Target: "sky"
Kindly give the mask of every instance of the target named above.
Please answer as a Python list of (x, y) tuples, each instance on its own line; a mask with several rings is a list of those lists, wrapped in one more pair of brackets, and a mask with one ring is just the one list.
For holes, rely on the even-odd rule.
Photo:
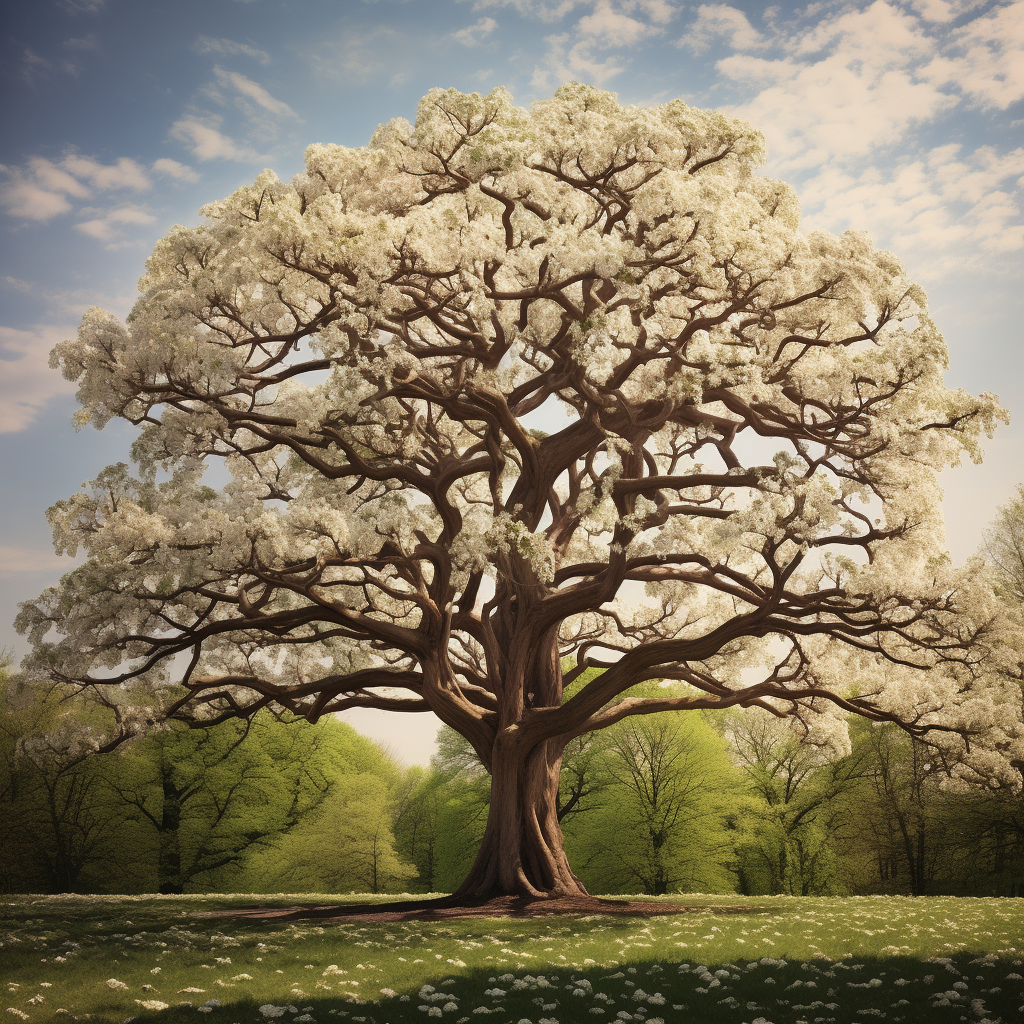
[[(269, 167), (285, 180), (301, 170), (304, 148), (313, 142), (363, 146), (377, 125), (399, 116), (412, 121), (419, 98), (435, 85), (482, 93), (503, 85), (523, 107), (574, 79), (615, 92), (622, 104), (653, 105), (677, 98), (744, 118), (764, 133), (769, 153), (763, 173), (790, 181), (801, 198), (804, 230), (861, 231), (900, 257), (910, 276), (924, 287), (950, 350), (949, 386), (996, 393), (1012, 418), (985, 447), (985, 461), (943, 474), (948, 546), (957, 563), (977, 552), (984, 528), (1024, 474), (1024, 0), (828, 0), (807, 5), (701, 4), (660, 0), (0, 0), (0, 84), (4, 116), (0, 148), (0, 646), (19, 658), (27, 649), (12, 627), (18, 602), (34, 597), (73, 563), (53, 555), (45, 510), (111, 463), (124, 460), (133, 435), (128, 425), (74, 430), (75, 386), (47, 366), (51, 346), (73, 335), (84, 311), (94, 304), (123, 318), (131, 308), (147, 254), (174, 223), (197, 224), (202, 204), (223, 198)], [(348, 719), (413, 764), (429, 758), (437, 721), (367, 712)]]

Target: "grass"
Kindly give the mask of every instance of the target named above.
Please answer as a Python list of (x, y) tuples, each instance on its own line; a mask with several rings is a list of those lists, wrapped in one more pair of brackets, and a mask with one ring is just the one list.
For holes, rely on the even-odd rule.
[[(698, 908), (692, 913), (651, 918), (601, 916), (539, 920), (473, 919), (429, 923), (341, 924), (217, 919), (204, 913), (257, 903), (284, 905), (374, 897), (201, 897), (10, 896), (0, 898), (1, 1021), (184, 1022), (231, 1024), (349, 1021), (365, 1024), (447, 1021), (453, 1024), (606, 1024), (631, 1021), (707, 1024), (843, 1024), (864, 1021), (1011, 1024), (1024, 1018), (1024, 899), (821, 898), (690, 896), (672, 898)], [(715, 913), (719, 907), (750, 908), (750, 912)]]

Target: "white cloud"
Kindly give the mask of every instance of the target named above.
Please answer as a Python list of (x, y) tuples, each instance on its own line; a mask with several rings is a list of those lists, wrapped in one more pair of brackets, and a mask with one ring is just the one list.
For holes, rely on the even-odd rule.
[(227, 39), (215, 39), (201, 34), (192, 46), (194, 51), (201, 54), (214, 53), (226, 56), (244, 56), (252, 58), (265, 65), (270, 62), (270, 56), (264, 51), (248, 44), (240, 43)]
[(979, 106), (1003, 110), (1024, 97), (1024, 2), (1015, 2), (1008, 6), (1000, 7), (953, 31), (947, 52), (937, 57), (923, 70), (923, 75), (940, 86), (951, 86), (957, 88)]
[(234, 140), (218, 131), (217, 127), (194, 116), (187, 116), (175, 122), (170, 131), (170, 137), (182, 142), (190, 148), (194, 156), (201, 161), (224, 159), (245, 162), (259, 161), (261, 157), (250, 147), (238, 144)]
[[(579, 79), (599, 87), (625, 70), (628, 60), (616, 55), (603, 56), (598, 52), (637, 47), (643, 40), (662, 34), (664, 25), (676, 15), (676, 7), (665, 0), (590, 0), (582, 6), (589, 8), (569, 31), (546, 36), (547, 51), (539, 64), (535, 66), (531, 87), (538, 91), (549, 91), (553, 84)], [(551, 6), (508, 1), (522, 12), (548, 20), (555, 10)], [(580, 5), (575, 3), (558, 7), (561, 16)]]
[(961, 156), (957, 144), (935, 147), (920, 158), (883, 169), (872, 165), (855, 174), (834, 165), (825, 167), (802, 186), (800, 192), (807, 214), (803, 220), (806, 228), (867, 230), (877, 242), (890, 246), (914, 263), (925, 280), (933, 280), (954, 268), (967, 269), (980, 267), (990, 255), (1024, 249), (1024, 214), (1019, 180), (1024, 173), (1024, 148), (1001, 154), (988, 145)]
[(498, 24), (494, 18), (488, 17), (482, 17), (475, 23), (453, 33), (451, 37), (463, 45), (470, 47), (477, 45), (486, 37), (491, 34)]
[(984, 4), (986, 0), (910, 0), (910, 6), (925, 20), (942, 23), (951, 21), (963, 14)]
[(99, 217), (75, 224), (76, 230), (102, 241), (113, 242), (121, 240), (124, 236), (120, 229), (121, 225), (147, 225), (155, 222), (156, 218), (151, 214), (136, 207), (124, 206), (103, 212)]
[(294, 118), (298, 116), (287, 104), (274, 98), (269, 92), (257, 83), (236, 72), (229, 72), (217, 66), (214, 70), (218, 81), (222, 85), (232, 88), (241, 95), (255, 102), (261, 107), (276, 116), (288, 116)]
[(179, 181), (192, 183), (200, 180), (200, 175), (189, 166), (169, 158), (161, 158), (152, 163), (152, 169), (158, 173), (175, 179)]
[(49, 354), (53, 346), (75, 333), (74, 328), (41, 325), (29, 330), (20, 330), (0, 325), (0, 433), (17, 432), (26, 428), (52, 398), (58, 395), (74, 393), (77, 386), (49, 367)]
[(936, 54), (939, 42), (927, 35), (916, 19), (878, 0), (868, 8), (825, 19), (805, 31), (792, 33), (776, 42), (788, 53), (773, 59), (736, 54), (717, 62), (717, 70), (732, 82), (762, 88), (756, 97), (732, 110), (764, 131), (773, 168), (785, 171), (815, 167), (832, 160), (866, 156), (877, 148), (899, 141), (913, 124), (931, 121), (956, 105), (958, 99), (918, 75), (918, 69)]
[(808, 228), (867, 230), (877, 242), (905, 255), (915, 275), (934, 282), (956, 267), (1005, 273), (1015, 263), (1004, 256), (1024, 249), (1024, 151), (1000, 144), (922, 146), (918, 131), (973, 103), (1005, 109), (1014, 97), (1024, 96), (1024, 3), (1005, 4), (950, 29), (949, 20), (967, 15), (975, 3), (898, 5), (890, 0), (878, 0), (863, 7), (832, 8), (821, 5), (806, 20), (777, 25), (770, 17), (761, 54), (737, 53), (716, 62), (720, 80), (751, 93), (750, 99), (728, 110), (765, 132), (770, 173), (796, 180)]
[(733, 50), (746, 50), (759, 47), (765, 44), (764, 38), (750, 23), (745, 13), (737, 9), (724, 4), (716, 5), (700, 5), (697, 20), (687, 29), (685, 34), (677, 41), (677, 45), (686, 47), (696, 54), (704, 53), (715, 41), (720, 39)]
[(24, 219), (46, 221), (73, 208), (70, 199), (87, 199), (92, 197), (94, 189), (108, 191), (128, 188), (138, 192), (152, 187), (142, 167), (130, 158), (121, 158), (113, 164), (105, 165), (91, 158), (69, 153), (58, 165), (42, 157), (31, 157), (22, 168), (0, 167), (0, 171), (9, 178), (0, 188), (0, 201), (10, 215)]
[(68, 212), (73, 207), (67, 197), (88, 198), (91, 194), (88, 188), (65, 170), (45, 158), (33, 157), (28, 160), (25, 168), (14, 168), (0, 167), (0, 172), (8, 175), (9, 180), (0, 187), (0, 200), (9, 214), (18, 218), (45, 221), (59, 214)]
[(550, 91), (552, 77), (559, 84), (574, 80), (581, 80), (599, 86), (624, 70), (626, 65), (612, 56), (602, 62), (593, 54), (590, 41), (580, 41), (569, 47), (571, 33), (562, 33), (546, 37), (545, 41), (548, 45), (548, 50), (543, 59), (544, 63), (535, 67), (531, 87), (540, 92)]
[(824, 17), (813, 27), (797, 34), (788, 41), (789, 48), (796, 54), (807, 55), (822, 52), (834, 53), (839, 48), (847, 61), (861, 61), (878, 68), (890, 67), (893, 63), (905, 63), (908, 57), (929, 55), (937, 48), (938, 40), (933, 36), (929, 36), (915, 17), (900, 10), (885, 0), (876, 0), (869, 6), (859, 10), (851, 10), (838, 17)]
[(122, 157), (114, 165), (104, 165), (93, 159), (76, 155), (70, 155), (62, 161), (60, 166), (78, 178), (88, 180), (94, 187), (104, 190), (112, 190), (122, 188), (130, 188), (136, 191), (142, 191), (150, 188), (151, 184), (142, 167), (130, 158)]
[(44, 221), (72, 209), (72, 205), (63, 194), (45, 188), (28, 178), (19, 171), (0, 166), (0, 171), (10, 176), (0, 187), (0, 201), (9, 215), (24, 219)]
[(616, 8), (607, 0), (598, 0), (591, 13), (580, 19), (577, 26), (577, 31), (603, 46), (633, 46), (650, 31), (649, 26), (642, 21), (632, 17), (621, 8)]
[(664, 25), (673, 19), (677, 12), (677, 8), (666, 0), (638, 0), (640, 8), (647, 13), (648, 16), (654, 24)]

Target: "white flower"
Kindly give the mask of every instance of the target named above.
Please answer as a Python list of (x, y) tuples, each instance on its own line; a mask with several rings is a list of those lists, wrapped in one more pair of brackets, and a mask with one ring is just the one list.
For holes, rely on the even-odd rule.
[(106, 981), (106, 985), (110, 988), (115, 990), (124, 989), (128, 989), (129, 986), (125, 983), (117, 979), (111, 978)]
[(286, 1010), (286, 1007), (273, 1005), (274, 1004), (265, 1004), (258, 1007), (259, 1011), (264, 1017), (271, 1018), (282, 1017)]

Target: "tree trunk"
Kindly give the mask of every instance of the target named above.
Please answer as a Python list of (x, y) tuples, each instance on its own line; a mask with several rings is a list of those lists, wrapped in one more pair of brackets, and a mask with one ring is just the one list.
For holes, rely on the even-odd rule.
[(503, 896), (515, 896), (531, 899), (590, 895), (570, 867), (564, 851), (562, 834), (557, 814), (557, 800), (562, 748), (548, 740), (524, 752), (519, 737), (519, 729), (514, 726), (501, 731), (495, 744), (491, 773), (491, 799), (485, 832), (477, 858), (467, 878), (455, 895), (456, 899), (483, 900)]
[(181, 804), (180, 793), (173, 783), (168, 766), (162, 765), (162, 795), (163, 799), (160, 826), (158, 834), (159, 843), (158, 866), (158, 889), (161, 894), (183, 894), (183, 886), (180, 844)]

